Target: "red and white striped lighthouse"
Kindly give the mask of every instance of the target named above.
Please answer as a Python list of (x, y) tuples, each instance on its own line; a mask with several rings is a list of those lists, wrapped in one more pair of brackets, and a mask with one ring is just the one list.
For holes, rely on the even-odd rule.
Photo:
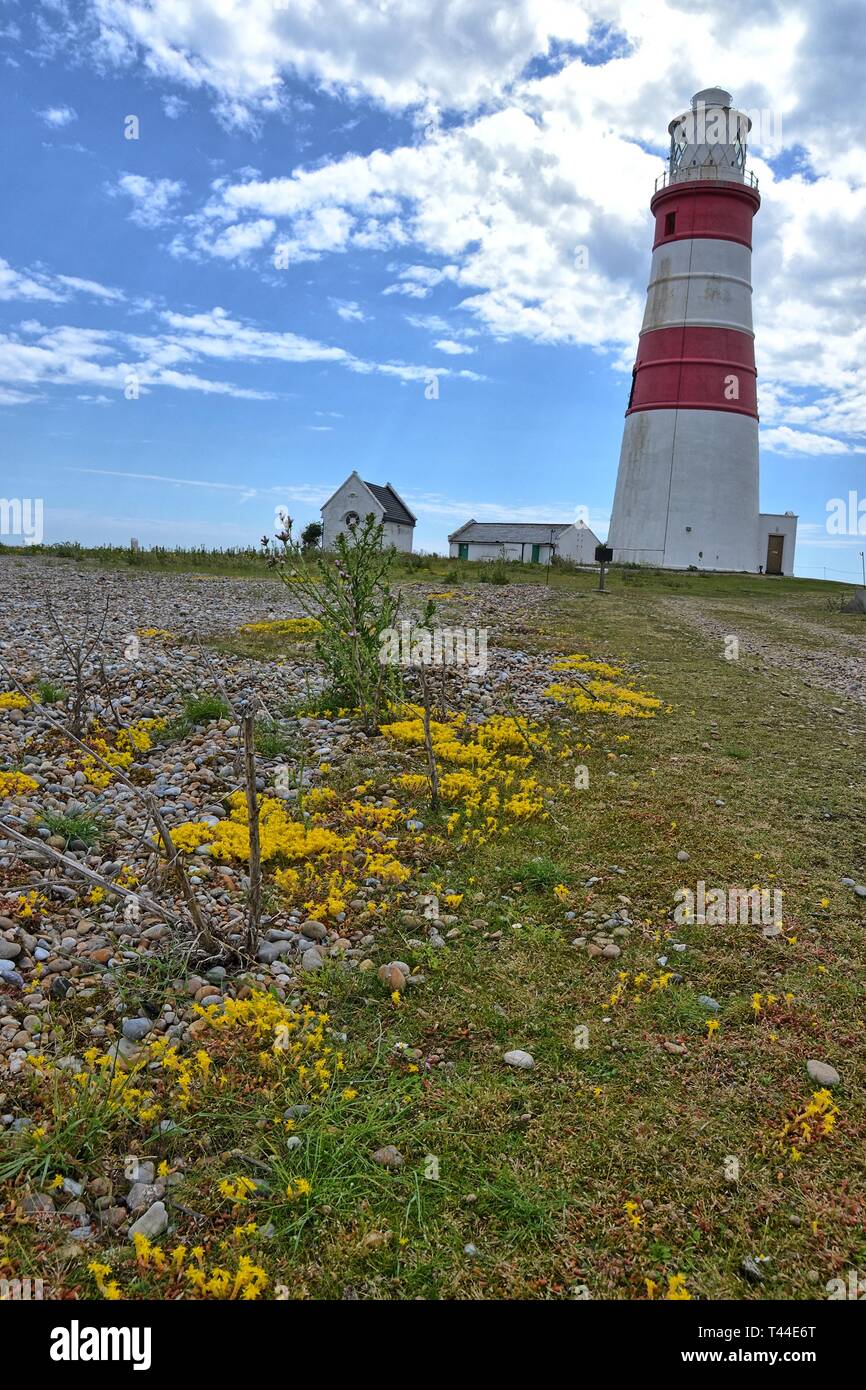
[(648, 295), (627, 410), (608, 542), (617, 560), (679, 568), (757, 570), (764, 558), (760, 554), (758, 419), (751, 300), (751, 230), (760, 201), (755, 179), (745, 168), (749, 116), (733, 108), (730, 93), (713, 87), (693, 96), (690, 110), (672, 120), (669, 169), (658, 181), (650, 206), (656, 221)]

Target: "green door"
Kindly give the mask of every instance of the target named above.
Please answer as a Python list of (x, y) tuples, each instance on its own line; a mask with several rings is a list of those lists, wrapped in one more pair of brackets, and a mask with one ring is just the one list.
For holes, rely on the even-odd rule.
[(459, 543), (458, 550), (458, 558), (462, 560), (468, 560), (468, 554), (469, 548), (468, 543)]
[(540, 562), (540, 544), (532, 544), (531, 563), (536, 564)]

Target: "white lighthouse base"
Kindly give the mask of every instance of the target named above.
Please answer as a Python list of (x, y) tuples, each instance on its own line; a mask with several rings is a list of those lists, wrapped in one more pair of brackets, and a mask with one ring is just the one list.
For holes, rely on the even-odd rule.
[(763, 558), (758, 559), (758, 422), (754, 417), (729, 411), (660, 409), (634, 412), (626, 418), (608, 541), (617, 563), (631, 562), (661, 567), (756, 571)]

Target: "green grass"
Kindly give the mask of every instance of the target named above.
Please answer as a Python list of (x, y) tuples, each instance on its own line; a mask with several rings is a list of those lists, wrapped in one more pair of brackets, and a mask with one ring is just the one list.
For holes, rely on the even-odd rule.
[[(155, 547), (134, 552), (123, 546), (86, 547), (77, 542), (63, 542), (52, 545), (17, 547), (0, 545), (0, 555), (25, 560), (34, 556), (75, 562), (87, 566), (192, 574), (201, 577), (244, 577), (279, 582), (257, 546), (222, 549)], [(670, 571), (641, 566), (617, 565), (607, 570), (607, 586), (612, 594), (623, 590), (709, 597), (736, 596), (773, 605), (783, 595), (812, 593), (834, 602), (858, 581), (845, 582), (700, 571)], [(598, 570), (593, 566), (582, 568), (560, 563), (549, 567), (502, 560), (492, 562), (462, 561), (439, 555), (417, 552), (398, 556), (395, 577), (409, 583), (435, 582), (449, 586), (490, 581), (492, 567), (505, 574), (508, 583), (542, 583), (561, 589), (582, 592), (598, 589)]]
[(229, 718), (231, 711), (223, 696), (211, 693), (199, 693), (185, 697), (181, 713), (155, 735), (156, 741), (166, 743), (178, 741), (186, 737), (196, 726), (223, 719)]
[(62, 837), (67, 843), (78, 840), (90, 848), (99, 842), (104, 835), (106, 828), (104, 819), (97, 815), (86, 812), (70, 815), (47, 811), (41, 814), (41, 822), (54, 835)]
[(42, 680), (37, 685), (37, 691), (41, 702), (45, 704), (52, 704), (64, 702), (68, 697), (68, 692), (62, 685), (58, 685), (48, 680)]
[(254, 737), (255, 747), (260, 756), (270, 759), (291, 757), (297, 750), (297, 739), (282, 721), (260, 717), (255, 724)]
[(221, 696), (206, 693), (189, 696), (184, 700), (183, 717), (191, 725), (202, 724), (229, 717), (230, 711), (227, 703)]

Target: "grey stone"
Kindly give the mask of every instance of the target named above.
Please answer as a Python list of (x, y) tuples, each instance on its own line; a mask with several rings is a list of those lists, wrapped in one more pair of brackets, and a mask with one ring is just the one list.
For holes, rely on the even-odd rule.
[(151, 1021), (145, 1017), (123, 1019), (122, 1028), (123, 1037), (134, 1043), (141, 1042), (152, 1029), (153, 1025)]
[(156, 1200), (153, 1205), (136, 1220), (129, 1228), (129, 1239), (140, 1233), (149, 1239), (153, 1239), (165, 1233), (168, 1227), (168, 1215), (164, 1203)]
[(718, 1012), (720, 1008), (720, 1004), (710, 996), (702, 994), (698, 996), (698, 1003), (711, 1012)]
[(323, 941), (327, 940), (328, 934), (326, 927), (320, 922), (311, 919), (304, 922), (301, 926), (301, 932), (305, 938), (315, 941)]
[(20, 955), (22, 948), (20, 944), (0, 938), (0, 959), (10, 960), (14, 960)]
[(113, 1064), (119, 1070), (128, 1070), (138, 1061), (141, 1056), (143, 1049), (125, 1037), (121, 1037), (107, 1052)]
[(53, 1197), (45, 1192), (26, 1195), (21, 1202), (21, 1208), (25, 1215), (39, 1215), (46, 1216), (54, 1214), (55, 1206)]
[(379, 1165), (387, 1168), (396, 1170), (402, 1167), (405, 1161), (402, 1155), (394, 1145), (389, 1144), (382, 1147), (373, 1153), (372, 1157), (373, 1161)]
[(515, 1049), (505, 1053), (502, 1060), (508, 1065), (520, 1069), (528, 1070), (534, 1067), (534, 1058), (527, 1052), (520, 1049)]
[(765, 1281), (765, 1276), (763, 1271), (756, 1259), (751, 1256), (747, 1256), (742, 1261), (740, 1267), (741, 1272), (744, 1278), (753, 1283), (760, 1284)]
[(130, 1212), (142, 1211), (153, 1204), (157, 1195), (151, 1182), (140, 1181), (133, 1184), (126, 1198), (126, 1206)]
[(839, 1073), (830, 1065), (817, 1059), (809, 1059), (806, 1064), (807, 1072), (811, 1079), (823, 1087), (834, 1087), (840, 1084), (841, 1078)]
[(289, 954), (293, 948), (290, 941), (280, 940), (282, 941), (264, 942), (259, 946), (257, 953), (257, 960), (262, 963), (269, 964)]

